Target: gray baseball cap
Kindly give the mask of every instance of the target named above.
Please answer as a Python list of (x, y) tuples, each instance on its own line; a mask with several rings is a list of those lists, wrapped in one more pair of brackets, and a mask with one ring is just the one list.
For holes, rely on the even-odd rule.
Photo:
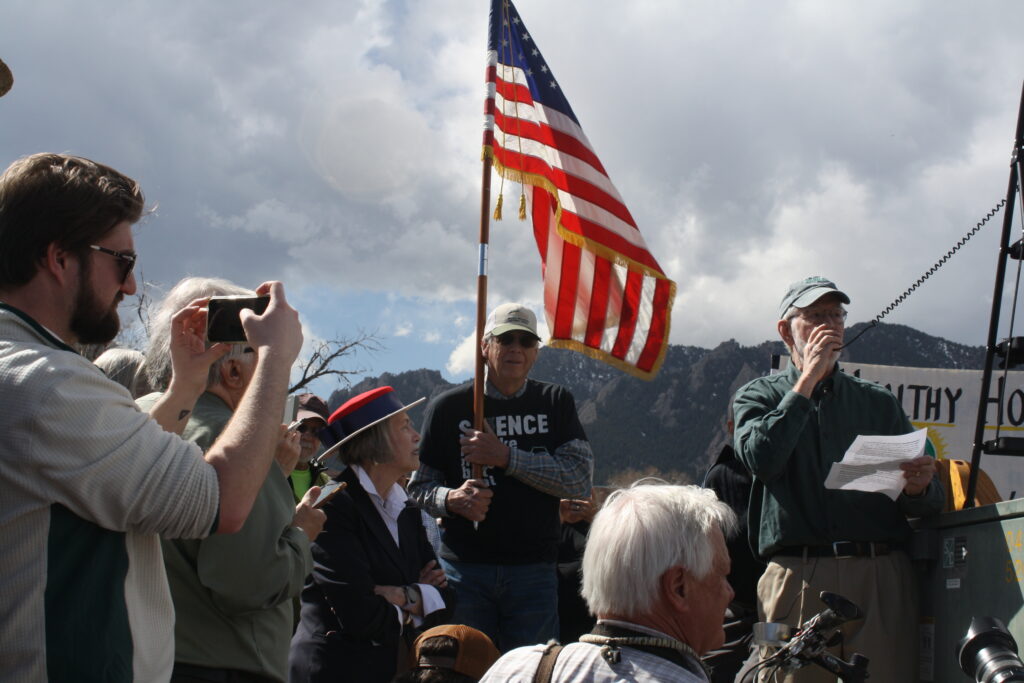
[(514, 303), (507, 303), (499, 306), (492, 311), (485, 322), (484, 334), (491, 334), (496, 337), (513, 330), (520, 330), (531, 334), (539, 339), (537, 332), (537, 319), (532, 310), (522, 304)]
[(803, 308), (808, 306), (827, 294), (835, 293), (839, 296), (841, 301), (846, 304), (851, 303), (848, 295), (838, 289), (834, 282), (820, 276), (812, 276), (793, 283), (788, 288), (780, 304), (779, 313), (780, 319), (784, 317), (788, 309), (793, 306)]

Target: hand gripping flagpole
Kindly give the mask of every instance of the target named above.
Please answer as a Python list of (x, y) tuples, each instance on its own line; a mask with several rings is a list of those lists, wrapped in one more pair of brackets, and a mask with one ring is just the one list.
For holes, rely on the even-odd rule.
[[(476, 329), (475, 335), (474, 354), (476, 359), (475, 366), (473, 400), (473, 417), (474, 428), (479, 431), (484, 431), (485, 418), (484, 413), (484, 389), (485, 385), (484, 362), (481, 346), (486, 316), (487, 296), (487, 267), (489, 240), (490, 185), (492, 162), (490, 154), (484, 154), (483, 162), (478, 261)], [(483, 466), (479, 464), (472, 464), (472, 479), (483, 479)], [(474, 521), (474, 529), (478, 528), (478, 523)]]
[[(487, 296), (487, 269), (489, 238), (489, 220), (490, 186), (492, 162), (489, 154), (484, 154), (479, 237), (479, 255), (477, 285), (476, 342), (474, 350), (476, 359), (473, 396), (474, 428), (479, 431), (484, 431), (484, 361), (481, 346), (486, 316)], [(472, 478), (483, 478), (483, 469), (481, 465), (475, 463), (472, 467)]]
[[(490, 96), (485, 103), (485, 121), (483, 139), (481, 198), (479, 228), (476, 329), (474, 352), (476, 361), (475, 366), (473, 401), (473, 426), (478, 431), (485, 431), (485, 363), (482, 351), (482, 343), (487, 312), (487, 271), (489, 236), (491, 180), (493, 160), (491, 146), (493, 142), (494, 116), (494, 100)], [(491, 8), (489, 42), (493, 42), (493, 34), (497, 25), (504, 29), (505, 24), (502, 18), (507, 8), (502, 0), (493, 0)], [(481, 480), (484, 476), (484, 467), (479, 464), (471, 464), (471, 478)], [(500, 218), (501, 194), (495, 212), (495, 220)], [(474, 521), (474, 529), (478, 529), (478, 523)], [(489, 77), (489, 87), (494, 87)]]

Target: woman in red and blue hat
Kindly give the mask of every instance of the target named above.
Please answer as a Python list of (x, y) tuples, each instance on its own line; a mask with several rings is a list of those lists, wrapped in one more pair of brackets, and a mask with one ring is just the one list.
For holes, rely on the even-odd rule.
[(447, 621), (455, 597), (439, 567), (422, 525), (420, 512), (407, 498), (397, 480), (417, 469), (419, 436), (406, 412), (426, 399), (403, 405), (389, 386), (358, 394), (335, 411), (318, 437), (328, 447), (320, 461), (336, 456), (347, 468), (336, 478), (347, 486), (323, 507), (328, 520), (312, 547), (314, 569), (302, 593), (301, 620), (292, 641), (289, 662), (291, 683), (311, 681), (385, 683), (407, 668), (410, 645), (421, 630)]

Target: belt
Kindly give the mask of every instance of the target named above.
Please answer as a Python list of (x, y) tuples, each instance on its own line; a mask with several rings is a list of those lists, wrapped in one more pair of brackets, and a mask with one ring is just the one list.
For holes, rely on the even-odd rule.
[(838, 541), (829, 545), (813, 546), (791, 546), (780, 549), (776, 554), (787, 556), (816, 557), (832, 557), (836, 559), (841, 559), (855, 557), (873, 557), (889, 554), (893, 548), (889, 543), (872, 542)]

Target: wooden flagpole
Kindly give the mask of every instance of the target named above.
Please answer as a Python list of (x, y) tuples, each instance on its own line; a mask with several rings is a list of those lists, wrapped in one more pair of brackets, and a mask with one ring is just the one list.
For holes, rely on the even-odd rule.
[[(476, 360), (475, 367), (473, 400), (474, 428), (479, 431), (484, 431), (484, 391), (485, 383), (484, 370), (485, 366), (481, 346), (487, 312), (487, 267), (489, 240), (490, 192), (492, 161), (490, 153), (484, 153), (479, 234), (479, 256), (477, 292), (476, 335), (474, 350)], [(472, 464), (472, 478), (479, 479), (483, 477), (483, 465)]]

